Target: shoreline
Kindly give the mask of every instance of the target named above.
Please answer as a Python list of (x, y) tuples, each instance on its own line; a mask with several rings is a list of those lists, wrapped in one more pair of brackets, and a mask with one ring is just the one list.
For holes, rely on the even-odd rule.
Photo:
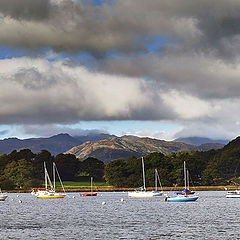
[[(228, 186), (201, 186), (191, 187), (190, 189), (194, 191), (224, 191), (240, 189), (240, 186), (234, 186), (230, 185)], [(137, 188), (119, 188), (113, 187), (109, 186), (111, 187), (94, 187), (93, 192), (124, 192), (133, 191)], [(89, 187), (82, 187), (78, 188), (65, 188), (65, 192), (91, 192), (91, 188)], [(184, 189), (183, 185), (182, 187), (163, 187), (163, 191), (179, 191)], [(13, 190), (5, 191), (5, 190), (2, 192), (15, 193), (29, 193), (33, 190), (31, 189), (24, 190), (20, 189), (22, 190)], [(149, 188), (147, 188), (147, 191), (153, 191), (156, 189), (153, 187)], [(60, 188), (56, 189), (56, 192), (62, 192), (62, 189), (58, 189)]]

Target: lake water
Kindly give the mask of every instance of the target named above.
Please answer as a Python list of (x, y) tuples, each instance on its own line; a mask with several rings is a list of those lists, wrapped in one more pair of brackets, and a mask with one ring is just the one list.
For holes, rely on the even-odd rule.
[[(0, 202), (0, 239), (106, 239), (215, 239), (240, 239), (240, 199), (227, 199), (224, 192), (199, 192), (200, 198), (195, 202), (179, 203), (181, 202), (164, 202), (160, 200), (164, 197), (144, 198), (128, 198), (127, 193), (122, 192), (110, 193), (98, 193), (98, 197), (80, 197), (78, 193), (70, 193), (63, 199), (38, 199), (29, 193), (15, 194), (8, 194), (9, 197), (4, 202)], [(23, 203), (18, 203), (20, 199)], [(103, 206), (102, 202), (107, 202)], [(120, 198), (124, 199), (123, 203)]]

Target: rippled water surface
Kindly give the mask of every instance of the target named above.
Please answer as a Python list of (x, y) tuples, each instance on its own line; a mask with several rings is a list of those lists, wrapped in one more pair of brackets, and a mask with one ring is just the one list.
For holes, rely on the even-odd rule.
[[(0, 239), (110, 239), (220, 239), (240, 239), (240, 199), (227, 199), (224, 192), (200, 192), (198, 201), (185, 203), (177, 202), (162, 202), (163, 197), (145, 198), (128, 198), (127, 193), (120, 193), (99, 193), (97, 197), (80, 197), (78, 193), (70, 193), (63, 199), (38, 199), (29, 193), (19, 194), (8, 194), (9, 197), (4, 202), (0, 202)], [(120, 201), (122, 197), (125, 201)], [(106, 203), (104, 206), (102, 202)]]

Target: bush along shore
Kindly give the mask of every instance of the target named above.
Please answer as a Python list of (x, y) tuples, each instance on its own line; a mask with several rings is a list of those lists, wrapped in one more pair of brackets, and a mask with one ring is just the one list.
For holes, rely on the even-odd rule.
[[(235, 186), (229, 186), (231, 185), (227, 186), (198, 186), (190, 188), (191, 190), (196, 191), (218, 191), (235, 190), (239, 188), (240, 190), (240, 185), (239, 187)], [(108, 186), (110, 187), (94, 187), (93, 190), (95, 192), (118, 192), (133, 191), (136, 189), (134, 188), (120, 188), (114, 187)], [(81, 188), (68, 188), (64, 190), (67, 192), (90, 192), (92, 188), (88, 187), (83, 187)], [(180, 187), (163, 187), (163, 191), (165, 192), (170, 191), (179, 191), (185, 188), (184, 187), (184, 186)], [(154, 191), (155, 189), (154, 187), (151, 187), (147, 188), (147, 191)], [(61, 189), (58, 189), (58, 191), (61, 191)]]
[[(230, 185), (228, 186), (198, 186), (190, 188), (191, 190), (196, 191), (223, 191), (240, 189), (240, 186), (234, 186)], [(120, 188), (109, 186), (104, 186), (100, 187), (94, 187), (93, 190), (95, 192), (124, 192), (133, 191), (136, 189), (134, 188)], [(65, 192), (90, 192), (92, 188), (88, 187), (79, 187), (75, 188), (73, 187), (71, 188), (65, 188)], [(163, 187), (163, 191), (165, 192), (174, 191), (179, 191), (183, 189), (185, 187)], [(8, 191), (7, 192), (12, 193), (28, 193), (32, 191), (32, 189), (20, 189), (16, 190), (12, 190)], [(146, 189), (148, 190), (146, 191), (152, 191), (156, 189), (152, 187), (150, 187)], [(60, 189), (56, 189), (57, 192), (62, 192), (63, 190), (59, 188)], [(7, 191), (2, 190), (5, 192)]]

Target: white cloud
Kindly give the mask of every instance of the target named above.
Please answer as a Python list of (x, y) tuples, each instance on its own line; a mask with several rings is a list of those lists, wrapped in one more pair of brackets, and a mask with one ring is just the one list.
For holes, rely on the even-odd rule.
[(190, 95), (188, 95), (182, 92), (172, 91), (167, 93), (161, 95), (161, 96), (166, 104), (175, 112), (176, 112), (181, 119), (194, 119), (204, 117), (208, 117), (213, 114), (213, 112), (214, 108), (207, 102)]
[(137, 131), (131, 131), (123, 132), (123, 135), (132, 135), (140, 137), (149, 137), (163, 140), (170, 141), (174, 140), (176, 138), (176, 134), (184, 129), (182, 128), (184, 127), (176, 127), (176, 128), (169, 130), (157, 130), (155, 131), (149, 128), (144, 128)]
[[(156, 95), (152, 88), (152, 84), (147, 82), (141, 78), (134, 78), (105, 74), (97, 72), (92, 72), (81, 66), (72, 66), (62, 61), (50, 62), (43, 59), (32, 59), (24, 57), (24, 58), (0, 60), (0, 81), (1, 85), (0, 94), (0, 123), (14, 123), (18, 124), (25, 123), (70, 123), (77, 122), (81, 120), (95, 120), (148, 119), (161, 117), (159, 112), (155, 110), (154, 102)], [(162, 112), (163, 119), (167, 113)]]

